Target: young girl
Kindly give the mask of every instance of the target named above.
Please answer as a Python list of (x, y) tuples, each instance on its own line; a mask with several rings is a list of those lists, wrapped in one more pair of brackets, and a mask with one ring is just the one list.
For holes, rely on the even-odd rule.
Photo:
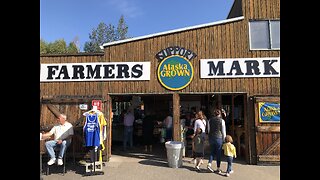
[(232, 144), (233, 142), (233, 140), (231, 136), (230, 135), (226, 135), (225, 139), (225, 143), (223, 144), (222, 149), (224, 150), (224, 154), (227, 158), (227, 168), (226, 175), (227, 177), (230, 176), (231, 173), (233, 173), (232, 166), (233, 157), (236, 158), (236, 149), (234, 145)]
[(203, 161), (202, 160), (204, 156), (204, 136), (202, 134), (202, 130), (199, 126), (196, 130), (196, 133), (193, 139), (194, 152), (195, 152), (194, 154), (196, 159), (195, 164), (196, 164), (195, 168), (199, 171), (200, 171), (200, 165), (201, 165)]

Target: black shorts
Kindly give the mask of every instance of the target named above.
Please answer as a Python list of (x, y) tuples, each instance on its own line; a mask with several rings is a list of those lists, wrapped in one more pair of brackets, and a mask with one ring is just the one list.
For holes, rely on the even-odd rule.
[(202, 152), (194, 152), (194, 156), (195, 158), (200, 157), (198, 158), (203, 158), (204, 156)]

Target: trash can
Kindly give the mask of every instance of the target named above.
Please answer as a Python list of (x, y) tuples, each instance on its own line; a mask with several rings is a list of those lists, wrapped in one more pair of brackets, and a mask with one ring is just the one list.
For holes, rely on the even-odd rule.
[(169, 167), (176, 168), (178, 168), (182, 166), (182, 159), (184, 144), (183, 142), (175, 141), (169, 141), (165, 143), (165, 145), (167, 152), (167, 158)]

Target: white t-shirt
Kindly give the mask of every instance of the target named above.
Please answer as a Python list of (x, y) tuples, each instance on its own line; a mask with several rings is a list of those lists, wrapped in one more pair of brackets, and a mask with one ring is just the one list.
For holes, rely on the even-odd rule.
[(166, 128), (172, 128), (173, 122), (173, 118), (171, 116), (167, 116), (165, 120), (164, 121), (166, 125)]
[(202, 129), (202, 133), (205, 133), (206, 125), (206, 120), (204, 119), (200, 120), (202, 119), (197, 119), (194, 124), (194, 132), (196, 132), (196, 129), (200, 127)]
[(63, 126), (60, 124), (55, 126), (50, 130), (50, 134), (54, 134), (54, 140), (65, 140), (69, 135), (73, 135), (74, 133), (72, 124), (66, 121)]

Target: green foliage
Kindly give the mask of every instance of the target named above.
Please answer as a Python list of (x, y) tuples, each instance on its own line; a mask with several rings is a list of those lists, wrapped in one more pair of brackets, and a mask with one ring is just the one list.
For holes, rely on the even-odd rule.
[(46, 54), (47, 53), (47, 49), (48, 43), (42, 39), (40, 39), (40, 54)]
[(67, 52), (67, 48), (66, 43), (64, 39), (60, 39), (53, 42), (54, 43), (49, 43), (48, 45), (48, 49), (47, 53), (52, 54), (58, 54), (65, 53)]
[(125, 22), (124, 19), (123, 15), (122, 15), (119, 20), (117, 30), (117, 38), (115, 39), (120, 40), (127, 39), (128, 37), (127, 38), (128, 27)]
[(119, 20), (118, 25), (116, 31), (115, 28), (112, 24), (107, 25), (103, 22), (99, 23), (97, 29), (93, 28), (92, 32), (89, 35), (89, 37), (90, 41), (84, 43), (84, 51), (87, 52), (103, 52), (103, 50), (99, 47), (106, 43), (125, 39), (129, 37), (127, 37), (128, 27), (125, 22), (123, 15), (122, 15)]
[(73, 53), (77, 53), (79, 52), (79, 48), (77, 46), (76, 41), (75, 39), (72, 43), (71, 41), (67, 47), (65, 40), (64, 39), (60, 39), (53, 42), (47, 43), (45, 40), (41, 39), (40, 40), (40, 54), (60, 54)]
[(70, 42), (68, 47), (67, 48), (67, 53), (78, 53), (79, 51), (78, 47), (77, 46), (74, 42)]

